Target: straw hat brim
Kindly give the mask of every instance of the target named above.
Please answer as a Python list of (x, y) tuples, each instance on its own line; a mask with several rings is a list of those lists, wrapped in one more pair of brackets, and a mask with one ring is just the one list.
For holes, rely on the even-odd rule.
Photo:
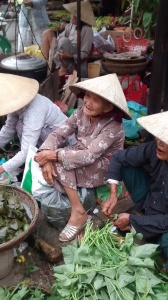
[(0, 116), (6, 115), (20, 109), (29, 103), (34, 98), (37, 93), (39, 89), (39, 84), (36, 80), (16, 75), (0, 73)]
[(137, 119), (137, 120), (140, 125), (154, 136), (162, 141), (168, 145), (168, 112), (163, 112), (143, 117)]
[[(92, 8), (92, 7), (89, 1), (85, 0), (80, 2), (81, 6), (81, 21), (82, 21), (87, 24), (93, 26), (97, 26), (94, 15)], [(73, 3), (64, 4), (63, 7), (73, 15), (77, 17), (77, 2), (71, 2)]]
[(107, 75), (106, 75), (83, 81), (69, 86), (70, 90), (75, 94), (77, 95), (81, 93), (81, 92), (85, 93), (87, 91), (91, 92), (99, 96), (118, 107), (124, 114), (124, 118), (128, 119), (132, 119), (131, 118), (127, 104), (126, 99), (119, 81), (116, 74), (109, 74)]

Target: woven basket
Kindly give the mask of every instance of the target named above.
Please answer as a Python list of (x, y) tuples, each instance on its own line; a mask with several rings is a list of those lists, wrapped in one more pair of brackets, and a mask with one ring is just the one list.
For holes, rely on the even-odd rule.
[(135, 74), (139, 74), (146, 70), (147, 64), (148, 66), (148, 61), (142, 62), (143, 63), (129, 64), (124, 63), (126, 62), (120, 63), (118, 64), (108, 60), (102, 59), (101, 61), (103, 69), (108, 73), (116, 73), (118, 75), (127, 75), (127, 74), (131, 75)]
[(0, 244), (0, 252), (7, 250), (14, 247), (15, 245), (20, 243), (27, 238), (34, 229), (36, 225), (37, 220), (39, 211), (38, 205), (36, 201), (29, 193), (25, 191), (20, 188), (16, 187), (12, 185), (2, 184), (0, 184), (0, 186), (8, 187), (7, 188), (8, 190), (12, 192), (18, 197), (20, 201), (27, 205), (28, 209), (29, 208), (32, 215), (32, 219), (30, 224), (28, 228), (25, 231), (15, 238), (7, 242)]

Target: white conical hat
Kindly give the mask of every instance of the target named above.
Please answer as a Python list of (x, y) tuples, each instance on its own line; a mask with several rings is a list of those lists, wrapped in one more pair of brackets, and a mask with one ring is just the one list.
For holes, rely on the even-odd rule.
[[(92, 26), (97, 26), (94, 15), (91, 4), (90, 3), (88, 0), (83, 0), (85, 1), (81, 1), (81, 21)], [(73, 15), (77, 17), (77, 2), (71, 2), (73, 3), (65, 4), (62, 6)]]
[(82, 91), (82, 92), (89, 91), (101, 97), (110, 102), (120, 109), (125, 113), (126, 118), (127, 118), (131, 119), (125, 96), (122, 89), (121, 85), (116, 74), (110, 74), (102, 76), (91, 79), (85, 80), (69, 86), (70, 89), (73, 93), (78, 94)]
[(6, 114), (14, 112), (28, 104), (35, 96), (37, 93), (39, 89), (39, 84), (36, 80), (20, 76), (8, 74), (0, 73), (0, 116), (6, 115)]
[(145, 129), (157, 138), (164, 142), (168, 145), (168, 111), (154, 114), (147, 116), (142, 117), (137, 119), (138, 123)]

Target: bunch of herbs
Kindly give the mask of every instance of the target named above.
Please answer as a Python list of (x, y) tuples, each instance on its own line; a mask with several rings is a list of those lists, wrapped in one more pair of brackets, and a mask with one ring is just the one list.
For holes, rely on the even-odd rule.
[(141, 235), (136, 233), (134, 229), (129, 233), (127, 233), (125, 238), (112, 231), (112, 226), (108, 223), (101, 229), (92, 230), (92, 224), (91, 222), (86, 226), (85, 234), (79, 246), (76, 240), (74, 243), (63, 248), (64, 262), (66, 264), (54, 267), (54, 271), (56, 280), (53, 286), (54, 295), (47, 299), (68, 300), (96, 300), (100, 299), (109, 300), (151, 300), (168, 299), (167, 275), (159, 271), (159, 253), (157, 250), (158, 245), (152, 244), (137, 245), (134, 241), (134, 237), (142, 239)]

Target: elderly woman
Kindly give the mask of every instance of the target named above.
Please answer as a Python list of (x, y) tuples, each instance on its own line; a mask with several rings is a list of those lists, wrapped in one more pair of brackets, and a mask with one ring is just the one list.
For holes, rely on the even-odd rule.
[[(40, 148), (40, 152), (36, 154), (35, 159), (39, 164), (42, 169), (43, 175), (45, 179), (49, 184), (53, 184), (56, 189), (67, 194), (71, 205), (71, 215), (68, 223), (59, 236), (60, 241), (69, 241), (75, 238), (78, 233), (82, 230), (89, 218), (80, 201), (77, 191), (78, 187), (92, 188), (105, 184), (107, 179), (106, 176), (109, 163), (109, 158), (114, 151), (123, 148), (124, 138), (124, 132), (121, 122), (123, 113), (129, 118), (129, 113), (124, 95), (116, 74), (111, 74), (91, 79), (69, 86), (74, 93), (78, 94), (82, 92), (84, 95), (83, 102), (83, 106), (78, 108), (62, 125), (51, 134), (47, 138)], [(65, 139), (76, 131), (76, 137), (77, 141), (75, 145), (62, 147), (60, 146)]]
[(141, 126), (156, 138), (152, 141), (140, 144), (121, 151), (118, 151), (112, 155), (107, 176), (111, 191), (109, 199), (103, 204), (102, 210), (106, 215), (111, 216), (117, 203), (117, 183), (122, 180), (130, 194), (135, 205), (134, 213), (127, 213), (123, 212), (119, 214), (118, 219), (113, 223), (122, 231), (128, 231), (132, 225), (137, 233), (141, 233), (146, 240), (150, 242), (154, 242), (158, 243), (165, 256), (166, 262), (166, 268), (168, 271), (168, 121), (168, 111), (147, 116), (136, 119)]
[[(64, 8), (72, 14), (70, 23), (66, 25), (65, 29), (62, 33), (58, 35), (57, 40), (56, 51), (54, 57), (54, 61), (57, 69), (59, 67), (59, 76), (63, 76), (66, 74), (71, 74), (76, 67), (77, 61), (77, 32), (76, 28), (77, 22), (77, 2), (73, 2), (75, 3), (63, 4)], [(87, 70), (86, 65), (86, 61), (92, 48), (93, 42), (93, 35), (92, 26), (96, 26), (96, 22), (94, 16), (92, 8), (89, 1), (81, 1), (81, 58), (82, 62), (81, 66), (81, 70), (83, 77), (87, 77), (86, 70)], [(54, 32), (49, 29), (43, 33), (42, 44), (42, 51), (45, 58), (48, 59), (49, 57), (49, 44), (51, 47), (51, 42), (54, 36)]]
[(58, 126), (64, 122), (67, 118), (60, 109), (49, 99), (39, 94), (38, 95), (39, 84), (36, 80), (20, 76), (0, 73), (0, 88), (1, 92), (0, 97), (0, 116), (7, 115), (7, 118), (5, 123), (0, 130), (0, 148), (4, 147), (8, 143), (13, 139), (16, 133), (20, 141), (20, 151), (16, 153), (16, 155), (0, 166), (0, 174), (6, 171), (10, 173), (15, 171), (25, 163), (29, 145), (40, 146), (44, 142), (48, 135), (50, 133)]

